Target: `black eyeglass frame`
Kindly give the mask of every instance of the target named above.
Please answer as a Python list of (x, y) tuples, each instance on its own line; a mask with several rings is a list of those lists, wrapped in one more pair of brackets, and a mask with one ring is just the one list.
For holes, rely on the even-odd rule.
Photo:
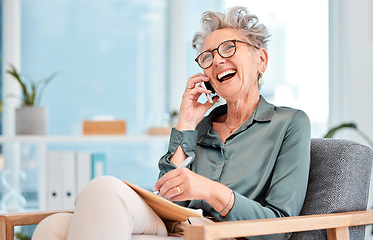
[[(211, 50), (208, 50), (201, 53), (195, 58), (195, 60), (199, 66), (203, 69), (207, 69), (208, 68), (212, 65), (213, 61), (211, 61), (211, 63), (210, 65), (206, 67), (202, 67), (199, 62), (198, 60), (202, 54), (205, 54), (206, 52), (210, 52), (212, 56), (212, 60), (214, 59), (214, 54), (212, 53), (216, 50), (221, 57), (223, 58), (227, 58), (231, 57), (236, 53), (237, 47), (236, 43), (243, 43), (255, 48), (259, 50), (259, 48), (255, 46), (250, 43), (239, 40), (226, 40), (224, 41), (218, 45), (218, 47)], [(222, 56), (218, 49), (224, 44), (228, 42), (233, 42), (234, 46), (234, 51), (230, 56), (226, 57)]]

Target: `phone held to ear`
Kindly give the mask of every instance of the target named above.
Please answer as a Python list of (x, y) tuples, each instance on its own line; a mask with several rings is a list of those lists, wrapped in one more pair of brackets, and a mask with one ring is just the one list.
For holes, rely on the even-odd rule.
[(214, 90), (209, 82), (201, 82), (201, 86), (206, 89), (211, 91), (213, 93), (209, 94), (205, 94), (207, 99), (210, 102), (208, 103), (213, 103), (213, 98), (216, 94), (215, 90)]

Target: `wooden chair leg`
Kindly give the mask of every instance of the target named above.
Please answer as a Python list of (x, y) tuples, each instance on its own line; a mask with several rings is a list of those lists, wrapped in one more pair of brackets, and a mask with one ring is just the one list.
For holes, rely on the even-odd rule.
[(348, 240), (350, 239), (349, 232), (349, 228), (347, 227), (340, 227), (342, 228), (337, 228), (327, 229), (327, 239), (330, 240)]
[(14, 227), (17, 226), (30, 225), (34, 225), (39, 223), (45, 218), (53, 214), (60, 213), (73, 213), (73, 210), (62, 210), (60, 211), (45, 211), (31, 212), (9, 213), (1, 215), (0, 216), (0, 240), (13, 240), (14, 238)]
[(213, 240), (213, 239), (203, 226), (204, 225), (187, 225), (186, 228), (184, 232), (184, 240)]
[(0, 239), (14, 239), (14, 225), (5, 217), (1, 216), (0, 219)]

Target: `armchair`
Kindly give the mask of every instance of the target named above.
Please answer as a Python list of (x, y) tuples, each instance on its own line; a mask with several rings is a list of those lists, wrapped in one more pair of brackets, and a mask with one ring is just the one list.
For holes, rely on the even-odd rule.
[(325, 239), (338, 240), (363, 240), (365, 233), (365, 224), (373, 224), (373, 210), (367, 210), (373, 155), (372, 149), (355, 142), (336, 139), (311, 139), (311, 158), (309, 182), (305, 202), (301, 211), (300, 216), (294, 217), (216, 223), (211, 225), (195, 226), (189, 226), (185, 233), (184, 240), (215, 239), (231, 237), (264, 235), (289, 232), (293, 232), (290, 240), (321, 240)]
[[(311, 139), (311, 161), (309, 182), (305, 202), (301, 212), (301, 216), (280, 218), (226, 222), (187, 226), (184, 233), (184, 240), (207, 240), (236, 237), (265, 235), (288, 232), (293, 232), (291, 240), (327, 239), (336, 240), (345, 240), (349, 239), (358, 240), (364, 240), (365, 224), (373, 224), (373, 210), (367, 210), (373, 155), (372, 149), (358, 143), (346, 140), (330, 139)], [(0, 239), (14, 239), (14, 226), (37, 224), (45, 217), (56, 212), (38, 212), (36, 213), (16, 213), (0, 215)]]

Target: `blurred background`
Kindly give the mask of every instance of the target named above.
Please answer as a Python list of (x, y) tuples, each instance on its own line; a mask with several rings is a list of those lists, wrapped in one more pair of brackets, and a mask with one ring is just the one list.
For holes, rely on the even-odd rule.
[[(321, 137), (328, 130), (329, 93), (329, 48), (329, 25), (328, 2), (324, 0), (310, 1), (255, 1), (209, 0), (205, 1), (133, 0), (84, 0), (74, 1), (20, 0), (19, 4), (20, 32), (19, 61), (18, 66), (21, 73), (37, 81), (57, 71), (57, 75), (44, 91), (41, 104), (48, 107), (49, 115), (49, 124), (48, 133), (52, 135), (72, 135), (81, 134), (82, 120), (90, 119), (98, 115), (108, 115), (118, 119), (127, 119), (127, 134), (141, 134), (152, 125), (161, 125), (169, 113), (178, 109), (184, 87), (188, 78), (201, 70), (194, 61), (197, 54), (191, 47), (192, 35), (200, 29), (200, 19), (203, 12), (209, 10), (223, 11), (227, 8), (237, 5), (244, 5), (267, 26), (271, 35), (268, 49), (269, 53), (269, 66), (264, 76), (265, 84), (262, 89), (262, 94), (270, 101), (278, 105), (285, 105), (303, 109), (310, 116), (313, 126), (313, 136)], [(3, 68), (9, 69), (9, 61), (3, 59)]]
[[(373, 52), (373, 2), (368, 0), (362, 0), (357, 3), (352, 0), (282, 0), (241, 0), (153, 0), (68, 0), (60, 1), (38, 0), (1, 0), (0, 40), (2, 104), (2, 145), (10, 142), (19, 144), (19, 169), (26, 173), (27, 180), (19, 180), (20, 191), (26, 202), (24, 208), (35, 209), (43, 208), (45, 200), (40, 198), (41, 186), (45, 187), (47, 179), (41, 175), (46, 168), (39, 161), (50, 151), (64, 151), (104, 153), (105, 173), (150, 189), (158, 177), (157, 161), (167, 150), (168, 137), (145, 138), (139, 141), (104, 141), (99, 142), (69, 141), (69, 137), (82, 136), (82, 122), (99, 117), (126, 120), (126, 136), (144, 136), (149, 128), (169, 126), (171, 113), (178, 110), (187, 79), (201, 70), (194, 61), (197, 54), (191, 47), (192, 35), (200, 29), (201, 14), (206, 10), (223, 11), (227, 8), (238, 5), (245, 6), (267, 26), (271, 36), (268, 46), (269, 64), (264, 76), (265, 83), (261, 90), (262, 96), (276, 105), (284, 105), (304, 110), (311, 119), (313, 138), (323, 137), (332, 127), (352, 122), (371, 139), (373, 138), (372, 113), (373, 70), (371, 65)], [(50, 141), (37, 138), (26, 141), (14, 139), (14, 109), (20, 104), (8, 96), (20, 92), (19, 87), (7, 72), (9, 64), (13, 64), (25, 77), (37, 80), (48, 76), (53, 73), (57, 74), (44, 91), (40, 106), (48, 107), (48, 137), (67, 136), (65, 141)], [(339, 132), (335, 137), (351, 139), (368, 145), (367, 141), (350, 128)], [(14, 165), (14, 159), (3, 157), (0, 161), (0, 170), (3, 174), (8, 166)], [(1, 197), (9, 190), (2, 185)]]

